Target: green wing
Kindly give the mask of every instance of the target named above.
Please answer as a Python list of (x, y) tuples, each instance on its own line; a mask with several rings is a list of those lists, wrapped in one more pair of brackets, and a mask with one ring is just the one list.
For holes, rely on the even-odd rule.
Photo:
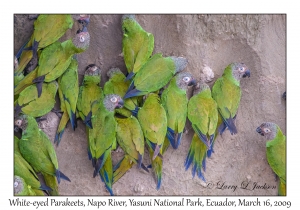
[[(70, 65), (71, 61), (72, 61), (72, 57), (75, 53), (74, 51), (75, 47), (71, 40), (68, 40), (60, 44), (61, 45), (56, 47), (59, 48), (54, 52), (57, 54), (50, 54), (50, 56), (47, 52), (48, 58), (49, 60), (53, 58), (51, 57), (57, 57), (52, 60), (53, 61), (47, 61), (42, 65), (48, 65), (46, 66), (42, 66), (40, 65), (39, 69), (43, 68), (45, 72), (47, 72), (45, 77), (45, 81), (48, 82), (52, 81), (56, 79), (62, 75)], [(44, 52), (44, 49), (41, 55), (41, 57)], [(39, 74), (39, 76), (40, 76), (45, 74)], [(43, 70), (38, 70), (41, 71)]]
[(167, 120), (166, 113), (164, 109), (160, 103), (159, 104), (160, 100), (157, 94), (151, 93), (150, 93), (143, 106), (139, 111), (138, 114), (138, 121), (139, 121), (145, 137), (147, 139), (153, 143), (153, 144), (162, 145), (164, 141), (166, 135), (167, 129)]
[(193, 127), (194, 126), (201, 131), (201, 133), (205, 135), (209, 135), (209, 136), (214, 134), (217, 127), (218, 118), (217, 105), (215, 101), (210, 97), (209, 98), (205, 97), (200, 93), (191, 98), (189, 101), (188, 108), (188, 118), (191, 122)]
[(43, 116), (44, 115), (51, 111), (55, 104), (56, 103), (55, 98), (58, 86), (56, 81), (54, 81), (50, 83), (43, 83), (43, 90), (44, 90), (39, 98), (38, 97), (38, 93), (35, 85), (32, 85), (24, 89), (20, 94), (18, 100), (18, 104), (23, 107), (21, 108), (22, 112), (28, 115), (35, 117)]
[(73, 58), (70, 65), (68, 68), (62, 76), (58, 79), (59, 88), (63, 97), (60, 97), (61, 103), (64, 103), (72, 125), (73, 130), (75, 130), (76, 124), (76, 117), (75, 115), (76, 111), (76, 107), (78, 96), (79, 91), (78, 80), (78, 71), (77, 73), (78, 66), (78, 62), (74, 59)]
[(236, 114), (240, 103), (241, 95), (241, 91), (240, 87), (235, 84), (228, 79), (223, 77), (221, 77), (216, 81), (212, 89), (212, 96), (215, 101), (216, 101), (220, 113), (224, 119), (233, 118)]
[(158, 53), (158, 54), (153, 55), (142, 67), (138, 72), (134, 78), (134, 84), (136, 89), (140, 91), (144, 91), (148, 93), (153, 92), (158, 90), (167, 84), (175, 73), (175, 65), (173, 61), (170, 57), (162, 57), (162, 54)]
[(34, 24), (34, 32), (33, 34), (34, 40), (39, 42), (39, 48), (41, 49), (46, 47), (57, 40), (64, 35), (67, 30), (72, 28), (73, 24), (73, 20), (72, 16), (68, 14), (64, 15), (58, 14), (59, 15), (53, 14), (48, 15), (44, 14), (40, 14)]
[(127, 154), (132, 158), (137, 161), (144, 153), (144, 136), (140, 125), (137, 119), (133, 116), (128, 118), (123, 119), (119, 118), (116, 118), (117, 124), (117, 131), (116, 135), (118, 143), (123, 150)]

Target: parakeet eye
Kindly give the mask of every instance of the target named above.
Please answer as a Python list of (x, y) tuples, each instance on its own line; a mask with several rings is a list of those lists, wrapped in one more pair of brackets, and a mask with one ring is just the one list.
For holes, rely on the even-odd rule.
[(245, 67), (244, 69), (244, 67), (240, 67), (239, 70), (240, 72), (244, 72)]
[(16, 120), (15, 123), (16, 125), (20, 126), (22, 124), (22, 120)]
[(264, 132), (267, 133), (271, 132), (272, 131), (268, 128), (264, 128)]
[(184, 77), (183, 80), (185, 82), (189, 82), (191, 78), (189, 77)]
[(90, 69), (94, 72), (97, 70), (97, 66), (94, 66)]
[(111, 102), (116, 103), (118, 101), (117, 97), (113, 97), (109, 100), (111, 100)]
[(14, 187), (17, 187), (18, 186), (18, 182), (14, 182)]

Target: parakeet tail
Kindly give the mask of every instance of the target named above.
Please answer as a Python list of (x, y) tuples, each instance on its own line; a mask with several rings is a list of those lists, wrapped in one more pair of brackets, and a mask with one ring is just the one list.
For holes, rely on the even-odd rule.
[(197, 172), (197, 176), (203, 180), (205, 183), (205, 179), (201, 171), (203, 167), (204, 171), (206, 167), (206, 163), (205, 163), (207, 148), (205, 144), (201, 141), (199, 141), (199, 138), (197, 134), (194, 134), (189, 150), (185, 163), (185, 170), (187, 170), (193, 162), (192, 173), (193, 178)]
[(22, 53), (25, 49), (25, 47), (31, 39), (29, 39), (25, 44), (24, 43), (22, 47), (21, 47), (16, 55), (16, 58), (19, 59)]
[(134, 161), (132, 161), (128, 155), (125, 155), (123, 159), (114, 167), (113, 178), (113, 183), (117, 182), (131, 167), (135, 164)]
[(56, 174), (55, 172), (57, 179), (58, 183), (60, 183), (60, 180), (63, 179), (70, 182), (72, 181), (64, 174), (60, 171), (58, 170), (56, 170)]
[(106, 160), (103, 167), (101, 168), (99, 172), (101, 180), (105, 183), (105, 186), (106, 188), (109, 192), (112, 197), (114, 195), (112, 190), (113, 178), (113, 168), (111, 156), (111, 153), (109, 153), (109, 155)]
[(157, 186), (156, 184), (156, 189), (159, 190), (161, 186), (162, 180), (162, 173), (163, 159), (161, 157), (157, 156), (157, 157), (153, 159), (153, 152), (150, 151), (151, 162), (152, 168), (154, 172), (156, 180)]
[(48, 186), (53, 190), (47, 192), (49, 193), (49, 194), (53, 196), (59, 195), (58, 188), (58, 186), (57, 181), (55, 176), (44, 173), (42, 173), (46, 184)]
[(66, 126), (69, 119), (69, 117), (67, 113), (68, 112), (63, 112), (63, 114), (60, 121), (55, 137), (54, 142), (58, 147), (59, 145), (59, 144), (62, 138), (62, 136), (64, 132)]
[(106, 150), (97, 160), (95, 164), (95, 167), (93, 177), (96, 177), (100, 170), (103, 166), (108, 156), (111, 152), (111, 148), (110, 148)]
[(286, 196), (286, 184), (282, 181), (280, 180), (278, 188), (278, 195), (281, 196)]

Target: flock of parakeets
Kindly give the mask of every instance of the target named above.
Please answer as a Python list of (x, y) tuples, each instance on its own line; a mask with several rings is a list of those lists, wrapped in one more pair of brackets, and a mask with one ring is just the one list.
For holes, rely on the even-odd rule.
[[(186, 119), (190, 120), (194, 133), (185, 162), (186, 171), (192, 164), (192, 173), (205, 181), (202, 171), (206, 168), (205, 160), (212, 155), (216, 137), (227, 129), (233, 135), (238, 132), (235, 121), (242, 93), (240, 86), (240, 80), (245, 77), (250, 77), (250, 71), (244, 63), (232, 63), (226, 67), (221, 77), (217, 79), (211, 90), (209, 86), (202, 81), (197, 81), (189, 72), (183, 72), (188, 63), (186, 58), (173, 56), (166, 57), (159, 53), (153, 55), (154, 36), (142, 28), (136, 20), (134, 15), (123, 15), (122, 20), (123, 39), (122, 44), (124, 62), (128, 72), (127, 76), (119, 68), (112, 68), (107, 73), (109, 80), (100, 88), (101, 70), (96, 64), (91, 64), (86, 67), (82, 84), (78, 85), (78, 63), (75, 56), (88, 48), (90, 39), (87, 28), (90, 20), (90, 15), (39, 15), (34, 24), (34, 30), (30, 39), (18, 52), (15, 59), (14, 88), (15, 132), (21, 131), (21, 138), (14, 137), (14, 195), (59, 195), (58, 185), (62, 179), (70, 181), (68, 177), (61, 172), (53, 145), (47, 135), (38, 127), (37, 120), (52, 110), (56, 102), (55, 97), (58, 92), (62, 114), (54, 141), (58, 146), (63, 136), (64, 130), (69, 120), (73, 130), (77, 128), (77, 119), (81, 119), (86, 126), (88, 149), (88, 156), (94, 168), (93, 177), (99, 176), (112, 196), (113, 194), (113, 185), (134, 165), (145, 171), (153, 170), (158, 190), (162, 183), (163, 157), (170, 144), (175, 150), (179, 147), (185, 128)], [(273, 170), (280, 177), (279, 195), (285, 195), (286, 168), (285, 157), (285, 137), (275, 123), (263, 123), (256, 131), (270, 140), (266, 144), (268, 161)], [(73, 39), (62, 42), (58, 41), (68, 29), (72, 28), (74, 19), (82, 25)], [(116, 149), (118, 144), (126, 154), (116, 166), (112, 162), (112, 150)], [(151, 165), (145, 166), (143, 160), (145, 147), (149, 152)], [(193, 96), (188, 100), (186, 93), (189, 86), (194, 86)]]

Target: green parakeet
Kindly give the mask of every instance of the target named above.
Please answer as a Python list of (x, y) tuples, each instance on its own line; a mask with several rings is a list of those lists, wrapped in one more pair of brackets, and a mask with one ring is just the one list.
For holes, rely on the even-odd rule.
[(55, 150), (51, 142), (46, 134), (41, 130), (39, 128), (35, 119), (28, 115), (22, 115), (17, 117), (15, 121), (15, 125), (22, 130), (22, 137), (19, 141), (19, 146), (20, 152), (23, 157), (32, 167), (37, 173), (40, 172), (43, 174), (47, 186), (48, 186), (53, 190), (49, 192), (52, 195), (58, 195), (58, 188), (57, 183), (59, 184), (62, 178), (70, 182), (70, 179), (59, 170), (58, 163)]
[(167, 119), (166, 112), (162, 105), (161, 105), (159, 96), (158, 95), (154, 93), (150, 93), (145, 101), (143, 105), (140, 109), (138, 113), (138, 121), (139, 121), (144, 134), (145, 139), (148, 146), (152, 148), (154, 152), (152, 159), (155, 159), (158, 154), (163, 154), (161, 153), (163, 142), (164, 142), (167, 131)]
[(200, 81), (195, 88), (193, 94), (188, 103), (188, 118), (192, 125), (192, 127), (195, 132), (195, 134), (192, 140), (187, 157), (185, 163), (185, 169), (187, 170), (192, 162), (193, 164), (192, 173), (193, 177), (197, 172), (198, 177), (205, 181), (204, 175), (200, 172), (202, 167), (205, 171), (205, 162), (207, 150), (211, 149), (211, 146), (214, 139), (218, 121), (218, 115), (217, 104), (211, 95), (211, 91), (208, 85), (204, 82)]
[(142, 164), (144, 153), (144, 137), (142, 129), (136, 117), (132, 116), (127, 118), (121, 119), (123, 118), (116, 118), (117, 124), (117, 129), (116, 138), (118, 143), (122, 149), (125, 153), (125, 155), (121, 161), (114, 167), (114, 183), (118, 181), (134, 164), (138, 164), (138, 168), (144, 167), (142, 168), (147, 171), (149, 170)]
[(82, 84), (79, 88), (79, 93), (77, 103), (77, 110), (80, 117), (87, 126), (92, 129), (93, 128), (92, 121), (92, 116), (94, 116), (96, 111), (99, 109), (99, 102), (103, 100), (103, 92), (100, 86), (101, 76), (101, 69), (97, 66), (95, 64), (91, 64), (86, 67)]
[(34, 192), (30, 185), (28, 185), (22, 177), (15, 175), (14, 178), (14, 195), (17, 196), (34, 196), (36, 195), (35, 190)]
[(246, 65), (242, 63), (232, 63), (227, 66), (224, 71), (222, 77), (218, 78), (214, 84), (212, 88), (212, 95), (213, 99), (217, 102), (218, 106), (218, 110), (222, 118), (223, 122), (218, 128), (218, 132), (219, 132), (221, 136), (227, 127), (232, 135), (237, 133), (237, 129), (235, 124), (235, 120), (241, 97), (242, 94), (240, 86), (240, 79), (246, 77), (250, 77), (250, 71)]
[(72, 39), (67, 40), (61, 43), (62, 42), (57, 41), (50, 45), (42, 51), (39, 60), (39, 67), (37, 73), (37, 77), (31, 82), (36, 83), (38, 91), (38, 97), (42, 93), (42, 89), (41, 85), (44, 81), (46, 82), (50, 82), (56, 79), (62, 75), (69, 66), (73, 58), (73, 55), (84, 52), (88, 48), (89, 44), (90, 38), (89, 32), (84, 27), (84, 30), (80, 32)]
[(71, 123), (73, 131), (77, 127), (76, 116), (76, 107), (78, 96), (79, 91), (78, 80), (78, 63), (76, 59), (72, 59), (72, 60), (69, 67), (68, 68), (60, 78), (59, 76), (58, 82), (59, 86), (58, 90), (61, 106), (61, 111), (63, 111), (63, 115), (61, 119), (60, 123), (57, 130), (54, 142), (57, 142), (57, 146), (58, 145), (60, 141), (66, 125), (69, 120), (69, 118)]
[(147, 94), (158, 90), (166, 85), (176, 73), (180, 72), (186, 67), (188, 62), (186, 58), (180, 57), (173, 57), (175, 56), (167, 57), (163, 57), (161, 53), (157, 53), (150, 58), (141, 68), (136, 74), (128, 89), (126, 95), (125, 93), (124, 99), (130, 98), (136, 96), (146, 95)]
[(186, 93), (188, 86), (195, 85), (196, 81), (190, 73), (182, 72), (174, 76), (171, 80), (167, 88), (163, 92), (161, 96), (161, 101), (167, 115), (168, 128), (167, 129), (167, 137), (171, 144), (174, 149), (177, 149), (180, 144), (182, 136), (183, 131), (185, 126), (187, 114), (187, 107), (188, 101)]
[(19, 67), (15, 73), (20, 74), (28, 64), (30, 62), (32, 62), (32, 58), (36, 60), (36, 65), (37, 63), (37, 51), (46, 47), (53, 43), (63, 36), (67, 30), (72, 28), (73, 24), (73, 20), (70, 14), (40, 14), (34, 23), (34, 30), (32, 35), (29, 41), (21, 48), (17, 54), (17, 58), (21, 57), (20, 58), (20, 63)]
[(122, 27), (123, 35), (122, 44), (122, 48), (124, 59), (125, 64), (127, 68), (128, 72), (127, 80), (131, 79), (140, 69), (146, 62), (152, 54), (154, 46), (154, 38), (153, 34), (146, 32), (140, 25), (136, 20), (134, 15), (123, 15), (122, 20)]
[(40, 182), (38, 176), (30, 165), (22, 156), (19, 149), (19, 140), (15, 135), (14, 140), (14, 175), (18, 176), (24, 179), (27, 184), (31, 186), (32, 190), (34, 191), (36, 195), (44, 195), (43, 190), (47, 191), (52, 190), (52, 189), (45, 185), (41, 183)]
[(31, 85), (24, 89), (19, 95), (15, 109), (16, 110), (15, 114), (18, 115), (20, 111), (25, 114), (34, 117), (39, 117), (44, 115), (51, 111), (51, 110), (54, 106), (56, 102), (55, 97), (58, 87), (57, 81), (53, 81), (49, 83), (43, 83), (44, 92), (43, 93), (40, 98), (39, 96), (38, 98), (38, 93), (36, 88), (35, 85)]
[[(114, 116), (114, 110), (117, 108), (122, 108), (123, 104), (122, 98), (117, 95), (111, 94), (105, 96), (103, 100), (98, 102), (99, 104), (99, 109), (95, 114), (92, 119), (93, 129), (88, 129), (88, 144), (89, 148), (88, 149), (89, 155), (92, 160), (93, 167), (95, 168), (93, 177), (95, 177), (103, 166), (108, 156), (110, 155), (111, 151), (116, 144), (116, 127), (117, 125)], [(106, 172), (111, 175), (110, 180), (112, 180), (112, 176), (113, 172)]]
[(192, 125), (193, 129), (198, 136), (201, 141), (206, 145), (209, 150), (214, 138), (218, 120), (218, 114), (217, 105), (216, 101), (212, 98), (210, 89), (208, 85), (204, 82), (200, 81), (194, 90), (193, 95), (190, 99), (188, 103), (188, 118)]
[[(124, 96), (130, 84), (130, 82), (129, 81), (125, 81), (125, 76), (121, 71), (119, 68), (111, 68), (107, 73), (107, 75), (109, 79), (104, 85), (103, 91), (105, 95), (110, 94), (116, 94), (121, 96), (122, 97)], [(124, 116), (129, 117), (132, 115), (136, 116), (136, 115), (138, 111), (138, 97), (134, 97), (124, 100), (124, 107), (120, 109), (116, 109), (116, 113), (120, 114)]]
[(286, 194), (286, 137), (282, 132), (280, 128), (277, 124), (270, 122), (265, 122), (260, 125), (256, 130), (259, 134), (263, 136), (268, 140), (266, 143), (266, 154), (268, 162), (270, 166), (274, 172), (279, 178), (280, 179), (278, 187), (278, 195), (283, 196), (287, 195)]

